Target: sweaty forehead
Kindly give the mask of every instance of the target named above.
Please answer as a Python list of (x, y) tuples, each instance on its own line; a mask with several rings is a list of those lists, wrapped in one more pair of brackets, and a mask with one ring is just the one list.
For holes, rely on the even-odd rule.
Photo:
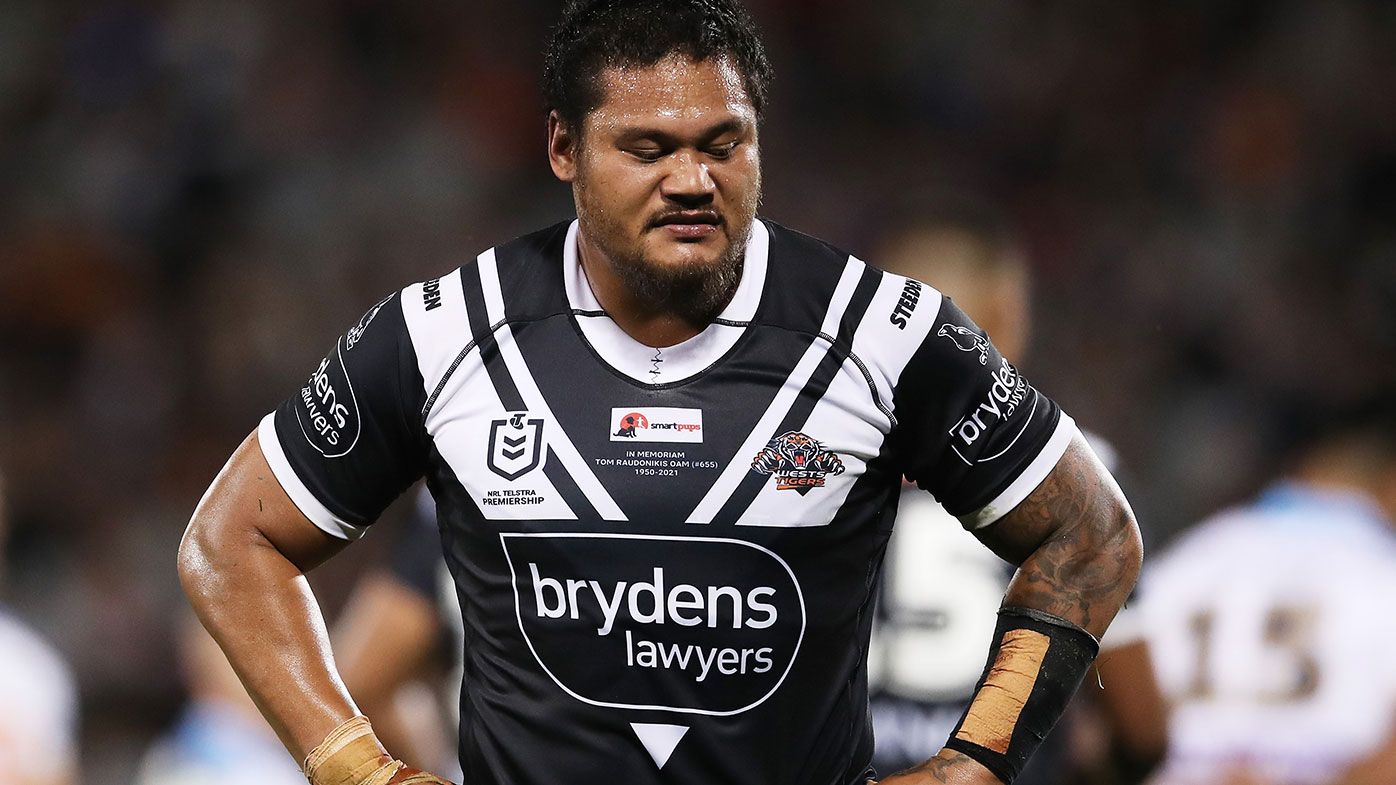
[(622, 126), (655, 122), (685, 124), (691, 122), (710, 124), (734, 119), (755, 124), (755, 111), (745, 89), (741, 74), (728, 58), (722, 57), (696, 61), (684, 55), (674, 54), (648, 67), (608, 67), (600, 73), (603, 103), (590, 113), (587, 123), (596, 126)]

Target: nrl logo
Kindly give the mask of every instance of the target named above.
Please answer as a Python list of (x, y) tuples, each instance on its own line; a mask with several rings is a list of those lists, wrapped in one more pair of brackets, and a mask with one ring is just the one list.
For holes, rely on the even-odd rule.
[(986, 338), (962, 326), (951, 324), (945, 324), (939, 329), (937, 336), (949, 338), (957, 347), (960, 351), (969, 352), (979, 351), (979, 361), (981, 365), (987, 364), (989, 343)]
[(793, 490), (802, 496), (815, 488), (824, 487), (826, 475), (839, 475), (846, 469), (836, 454), (825, 449), (821, 443), (806, 434), (796, 431), (789, 431), (771, 440), (753, 460), (751, 469), (759, 473), (775, 475), (777, 490)]
[(488, 448), (487, 463), (489, 469), (506, 480), (512, 481), (537, 468), (541, 464), (543, 443), (542, 434), (543, 422), (541, 418), (527, 419), (528, 412), (515, 412), (506, 419), (492, 421)]

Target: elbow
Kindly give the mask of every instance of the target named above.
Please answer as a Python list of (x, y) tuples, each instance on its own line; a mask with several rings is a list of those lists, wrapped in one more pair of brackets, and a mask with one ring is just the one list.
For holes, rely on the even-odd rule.
[(177, 549), (176, 568), (181, 587), (189, 603), (199, 615), (203, 616), (203, 609), (227, 587), (230, 570), (237, 564), (238, 558), (228, 559), (231, 550), (227, 535), (220, 536), (220, 527), (217, 520), (196, 512), (187, 527)]
[(196, 517), (190, 521), (178, 546), (176, 557), (176, 568), (181, 587), (190, 603), (197, 609), (201, 597), (208, 595), (206, 590), (212, 571), (208, 557), (206, 533), (200, 528), (200, 518)]
[(1127, 502), (1120, 497), (1115, 517), (1115, 532), (1112, 538), (1113, 556), (1118, 559), (1121, 569), (1120, 581), (1128, 590), (1132, 591), (1141, 573), (1144, 553), (1141, 533), (1136, 517)]

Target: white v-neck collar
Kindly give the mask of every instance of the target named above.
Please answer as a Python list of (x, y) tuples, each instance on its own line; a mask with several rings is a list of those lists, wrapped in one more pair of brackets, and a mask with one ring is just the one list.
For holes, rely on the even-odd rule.
[(767, 274), (769, 232), (760, 219), (753, 221), (746, 248), (741, 281), (732, 299), (713, 323), (696, 336), (676, 345), (659, 349), (643, 345), (623, 331), (605, 312), (592, 290), (580, 263), (578, 249), (579, 223), (574, 219), (568, 230), (563, 252), (563, 272), (567, 298), (581, 332), (602, 360), (625, 376), (646, 384), (669, 384), (691, 378), (709, 367), (729, 351), (745, 331), (746, 324), (754, 317), (761, 301)]

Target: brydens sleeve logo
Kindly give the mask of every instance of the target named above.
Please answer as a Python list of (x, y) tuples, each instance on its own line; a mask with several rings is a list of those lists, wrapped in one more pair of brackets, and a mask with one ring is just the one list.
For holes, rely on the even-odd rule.
[(300, 392), (301, 406), (296, 408), (298, 425), (309, 444), (327, 458), (337, 458), (348, 454), (356, 444), (360, 433), (360, 415), (354, 390), (344, 365), (343, 356), (337, 343), (334, 352), (320, 363)]

